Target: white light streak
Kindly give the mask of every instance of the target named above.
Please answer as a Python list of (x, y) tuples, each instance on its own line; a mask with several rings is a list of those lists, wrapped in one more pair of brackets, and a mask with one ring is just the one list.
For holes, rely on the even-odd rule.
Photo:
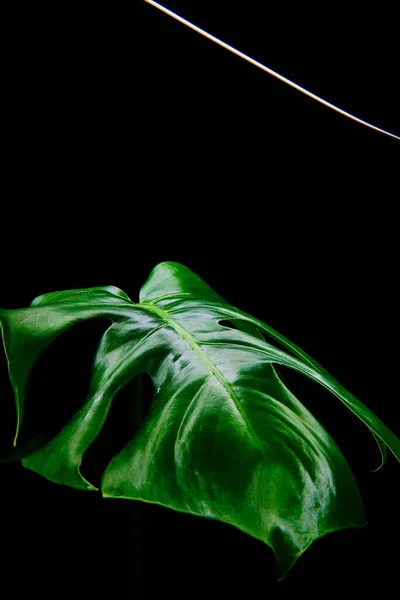
[(222, 47), (250, 63), (266, 72), (297, 90), (327, 107), (350, 119), (376, 131), (391, 137), (400, 141), (400, 137), (394, 134), (373, 125), (341, 109), (309, 91), (295, 83), (266, 66), (226, 43), (168, 9), (153, 0), (144, 0), (144, 1), (200, 34)]

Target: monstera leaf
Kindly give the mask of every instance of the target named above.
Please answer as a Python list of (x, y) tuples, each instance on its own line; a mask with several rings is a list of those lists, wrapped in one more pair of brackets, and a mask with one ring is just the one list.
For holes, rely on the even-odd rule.
[(27, 380), (37, 358), (52, 341), (69, 327), (85, 319), (105, 317), (111, 321), (96, 354), (86, 403), (54, 438), (22, 460), (24, 466), (55, 482), (82, 489), (96, 489), (80, 472), (83, 455), (100, 431), (117, 394), (130, 380), (144, 374), (151, 376), (155, 392), (150, 412), (131, 441), (111, 460), (102, 477), (101, 490), (104, 497), (126, 498), (161, 504), (176, 510), (216, 519), (233, 525), (268, 544), (276, 553), (279, 577), (283, 576), (303, 551), (315, 540), (331, 531), (364, 525), (364, 514), (357, 486), (347, 462), (330, 436), (279, 379), (274, 364), (289, 367), (327, 388), (370, 428), (380, 446), (384, 461), (386, 445), (400, 461), (400, 441), (378, 418), (303, 351), (259, 320), (229, 305), (195, 274), (177, 263), (162, 263), (154, 269), (141, 291), (139, 303), (132, 302), (119, 288), (107, 287), (51, 293), (35, 298), (30, 308), (0, 311), (4, 342), (18, 415), (17, 436), (22, 422)]

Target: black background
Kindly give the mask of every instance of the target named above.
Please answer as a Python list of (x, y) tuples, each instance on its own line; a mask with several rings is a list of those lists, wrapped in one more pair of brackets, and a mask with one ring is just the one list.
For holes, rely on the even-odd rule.
[[(134, 298), (153, 266), (164, 259), (185, 263), (233, 304), (261, 318), (309, 352), (399, 434), (396, 349), (391, 348), (398, 334), (397, 289), (399, 143), (326, 109), (141, 2), (128, 9), (56, 9), (6, 15), (7, 44), (2, 121), (1, 306), (11, 308), (27, 305), (35, 295), (54, 290), (114, 284)], [(80, 594), (109, 590), (142, 599), (171, 593), (177, 597), (239, 595), (279, 597), (295, 593), (318, 595), (334, 587), (364, 591), (377, 585), (383, 595), (397, 584), (399, 523), (398, 506), (399, 466), (390, 454), (385, 470), (371, 474), (379, 460), (378, 451), (362, 426), (333, 397), (287, 373), (291, 387), (337, 440), (359, 483), (368, 517), (368, 528), (332, 534), (312, 545), (282, 583), (275, 583), (273, 553), (261, 543), (228, 526), (180, 514), (156, 506), (109, 500), (49, 483), (15, 463), (2, 465), (2, 581), (18, 589), (58, 596), (71, 589)], [(269, 6), (265, 13), (254, 3), (167, 2), (167, 6), (301, 85), (359, 117), (399, 135), (394, 18), (388, 9), (351, 15), (345, 5), (319, 9)], [(39, 431), (54, 433), (84, 399), (92, 355), (105, 324), (101, 322), (75, 328), (42, 357), (32, 375), (22, 440)], [(98, 479), (102, 467), (129, 436), (130, 397), (126, 392), (86, 461), (86, 472)], [(5, 455), (13, 437), (12, 397), (1, 354), (1, 447)]]

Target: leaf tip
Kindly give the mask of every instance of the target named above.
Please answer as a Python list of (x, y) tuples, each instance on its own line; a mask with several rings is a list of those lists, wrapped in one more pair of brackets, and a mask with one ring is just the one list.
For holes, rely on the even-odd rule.
[(100, 489), (95, 486), (89, 483), (88, 482), (85, 486), (85, 489), (89, 491), (94, 491), (98, 492), (99, 490)]
[(80, 471), (80, 470), (79, 466), (76, 471), (78, 476), (80, 480), (81, 485), (76, 487), (82, 487), (80, 488), (89, 491), (94, 491), (98, 492), (100, 488), (98, 488), (92, 484), (84, 477), (83, 476)]
[(297, 561), (298, 555), (294, 555), (289, 559), (288, 557), (284, 559), (281, 557), (277, 556), (276, 562), (275, 573), (275, 580), (278, 582), (282, 582), (286, 577), (291, 569)]
[(382, 460), (379, 466), (374, 469), (370, 470), (370, 473), (376, 473), (380, 471), (384, 466), (386, 461), (384, 460)]
[(17, 391), (15, 391), (16, 399), (17, 399), (16, 403), (17, 411), (17, 422), (15, 434), (13, 442), (13, 447), (16, 447), (17, 445), (20, 432), (21, 424), (21, 413), (18, 401), (18, 398)]

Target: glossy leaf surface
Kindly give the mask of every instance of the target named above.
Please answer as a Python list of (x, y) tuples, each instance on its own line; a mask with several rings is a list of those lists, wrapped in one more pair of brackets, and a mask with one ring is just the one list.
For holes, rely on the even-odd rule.
[(95, 359), (86, 403), (52, 440), (22, 460), (26, 467), (55, 482), (82, 489), (96, 489), (81, 473), (80, 468), (84, 454), (101, 430), (117, 393), (131, 380), (143, 374), (150, 374), (154, 387), (154, 399), (150, 412), (134, 437), (110, 462), (103, 475), (101, 489), (104, 496), (143, 500), (193, 514), (217, 519), (235, 526), (268, 544), (276, 552), (279, 577), (283, 576), (303, 551), (315, 540), (331, 531), (366, 524), (357, 486), (347, 462), (330, 436), (279, 379), (274, 364), (289, 367), (327, 388), (370, 428), (381, 449), (384, 461), (386, 445), (400, 461), (400, 440), (378, 418), (303, 351), (259, 320), (229, 305), (195, 274), (177, 263), (161, 263), (153, 271), (141, 291), (139, 303), (131, 302), (124, 292), (114, 286), (52, 293), (35, 298), (30, 308), (0, 311), (4, 343), (18, 413), (17, 438), (23, 417), (27, 379), (38, 357), (57, 336), (76, 323), (90, 318), (105, 317), (111, 322), (100, 343)]

